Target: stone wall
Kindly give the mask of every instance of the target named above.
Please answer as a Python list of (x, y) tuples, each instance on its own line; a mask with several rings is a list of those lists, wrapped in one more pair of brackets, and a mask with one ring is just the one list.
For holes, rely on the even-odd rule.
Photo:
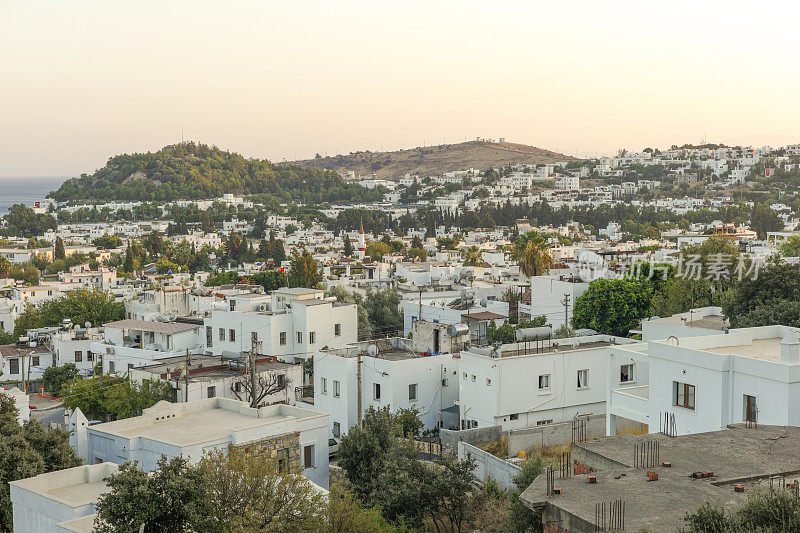
[(453, 430), (441, 429), (439, 434), (443, 447), (455, 451), (459, 442), (464, 442), (476, 446), (501, 440), (504, 436), (500, 426), (488, 426), (488, 427), (468, 429), (464, 430)]
[(278, 461), (280, 452), (284, 450), (288, 453), (289, 471), (294, 472), (301, 472), (299, 436), (299, 432), (292, 432), (281, 435), (271, 437), (247, 443), (240, 446), (247, 450), (252, 449), (268, 454), (273, 459)]

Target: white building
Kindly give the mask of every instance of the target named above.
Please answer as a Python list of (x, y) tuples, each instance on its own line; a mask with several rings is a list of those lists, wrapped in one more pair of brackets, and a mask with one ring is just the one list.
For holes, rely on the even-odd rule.
[(172, 357), (184, 356), (188, 350), (195, 352), (202, 349), (202, 342), (200, 338), (201, 325), (195, 323), (173, 322), (155, 322), (127, 319), (104, 324), (104, 340), (91, 342), (91, 352), (101, 355), (104, 373), (124, 373), (132, 368), (151, 364), (157, 360)]
[(328, 489), (328, 415), (317, 411), (281, 404), (253, 409), (243, 402), (221, 398), (214, 398), (184, 403), (159, 402), (139, 416), (87, 427), (88, 456), (91, 463), (111, 462), (121, 464), (130, 461), (138, 461), (139, 467), (146, 471), (154, 471), (162, 455), (171, 458), (182, 456), (192, 462), (198, 462), (206, 451), (244, 445), (259, 447), (278, 461), (279, 469), (286, 472), (297, 470), (317, 485)]
[(13, 514), (13, 532), (18, 533), (55, 533), (92, 531), (96, 508), (96, 503), (100, 496), (109, 491), (105, 479), (117, 472), (118, 464), (107, 462), (101, 464), (85, 465), (41, 474), (28, 478), (9, 482)]
[(554, 185), (556, 189), (565, 190), (576, 190), (580, 189), (580, 181), (579, 177), (575, 176), (562, 176), (556, 180)]
[(226, 309), (215, 309), (204, 319), (205, 335), (205, 350), (207, 354), (219, 355), (225, 352), (250, 352), (255, 343), (260, 343), (260, 353), (272, 355), (290, 362), (307, 359), (311, 353), (325, 347), (334, 348), (357, 341), (357, 306), (353, 304), (344, 304), (332, 298), (326, 298), (322, 290), (303, 288), (285, 288), (274, 291), (271, 295), (257, 294), (248, 294), (230, 297)]
[(0, 389), (0, 393), (9, 397), (13, 400), (18, 412), (17, 420), (21, 424), (30, 419), (30, 400), (29, 396), (19, 389), (15, 387), (8, 388), (4, 387)]
[(520, 304), (520, 312), (528, 314), (532, 317), (545, 316), (549, 324), (555, 329), (565, 324), (565, 320), (572, 321), (575, 300), (583, 294), (588, 287), (588, 283), (548, 276), (536, 276), (530, 278), (531, 288), (531, 302), (529, 306), (525, 304)]
[(609, 435), (615, 435), (620, 419), (648, 425), (650, 433), (661, 430), (665, 419), (674, 423), (674, 432), (680, 435), (724, 429), (728, 424), (756, 421), (760, 424), (800, 426), (800, 343), (797, 329), (784, 326), (765, 326), (730, 330), (726, 333), (680, 338), (674, 337), (626, 346), (615, 346), (610, 349), (607, 429)]
[(372, 349), (369, 342), (362, 342), (337, 350), (322, 351), (314, 355), (314, 409), (330, 414), (330, 434), (337, 439), (359, 422), (359, 394), (362, 413), (371, 407), (378, 409), (388, 406), (392, 412), (415, 406), (419, 409), (421, 419), (426, 429), (438, 427), (451, 427), (458, 421), (454, 418), (448, 419), (448, 412), (444, 410), (453, 406), (458, 397), (458, 382), (457, 377), (459, 362), (457, 355), (449, 354), (423, 356), (421, 351), (412, 351), (412, 340), (400, 338), (390, 338), (372, 342)]
[(607, 347), (635, 342), (630, 339), (604, 335), (503, 344), (496, 349), (474, 347), (461, 352), (459, 379), (459, 399), (461, 428), (501, 426), (503, 431), (568, 421), (579, 415), (601, 414), (605, 412), (607, 371), (609, 355)]

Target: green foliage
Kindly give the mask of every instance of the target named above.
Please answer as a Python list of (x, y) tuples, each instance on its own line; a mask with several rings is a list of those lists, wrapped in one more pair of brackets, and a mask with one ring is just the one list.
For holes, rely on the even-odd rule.
[(77, 378), (78, 374), (78, 369), (74, 363), (68, 363), (62, 366), (52, 366), (47, 368), (44, 372), (42, 378), (42, 383), (45, 390), (51, 395), (59, 396), (63, 385)]
[(291, 287), (315, 288), (321, 285), (323, 279), (317, 262), (305, 248), (301, 253), (294, 252), (291, 260), (291, 264), (288, 275), (289, 279), (289, 283)]
[(800, 503), (789, 490), (778, 488), (757, 488), (750, 492), (746, 500), (732, 509), (724, 509), (706, 502), (702, 503), (695, 512), (687, 514), (684, 519), (687, 525), (681, 530), (686, 533), (736, 533), (753, 532), (774, 533), (800, 530)]
[(34, 285), (38, 285), (39, 281), (39, 270), (34, 265), (28, 264), (19, 264), (10, 266), (8, 273), (8, 277), (23, 281), (25, 285), (31, 286)]
[(13, 204), (4, 218), (6, 223), (6, 227), (4, 233), (11, 236), (24, 237), (38, 236), (42, 235), (48, 230), (57, 228), (57, 221), (51, 214), (37, 214), (30, 208), (22, 204)]
[(800, 236), (793, 235), (788, 238), (780, 247), (780, 252), (783, 256), (788, 257), (800, 257)]
[(126, 379), (109, 376), (103, 376), (86, 379), (75, 379), (62, 387), (62, 394), (64, 406), (71, 409), (80, 408), (87, 418), (103, 420), (112, 419), (116, 420), (141, 415), (143, 410), (150, 407), (163, 400), (171, 401), (173, 397), (173, 390), (169, 382), (157, 380), (144, 380), (140, 383), (132, 382)]
[(69, 444), (69, 433), (62, 429), (45, 429), (38, 421), (30, 420), (21, 426), (17, 420), (18, 413), (13, 399), (7, 395), (0, 394), (0, 533), (12, 533), (13, 521), (9, 482), (34, 476), (43, 473), (81, 465), (81, 461)]
[(541, 518), (541, 511), (533, 512), (520, 500), (519, 495), (540, 475), (545, 471), (544, 459), (538, 454), (526, 460), (522, 465), (522, 469), (513, 479), (516, 489), (509, 492), (508, 496), (509, 504), (509, 509), (504, 526), (505, 531), (509, 533), (530, 533), (542, 531)]
[(63, 240), (59, 237), (57, 237), (55, 242), (54, 249), (54, 260), (62, 260), (66, 259), (66, 254)]
[(96, 505), (97, 513), (93, 530), (102, 533), (128, 533), (168, 531), (186, 531), (198, 524), (207, 516), (206, 485), (203, 481), (202, 472), (198, 466), (189, 464), (189, 460), (181, 457), (169, 459), (162, 455), (155, 471), (149, 474), (139, 469), (136, 462), (122, 464), (117, 472), (106, 479), (109, 491), (100, 497)]
[(601, 333), (626, 337), (631, 329), (637, 329), (642, 318), (648, 316), (652, 301), (653, 289), (652, 285), (646, 281), (625, 279), (601, 279), (592, 282), (584, 293), (576, 299), (572, 321), (573, 327), (577, 329), (586, 328), (592, 329)]
[(370, 321), (368, 313), (364, 305), (364, 299), (359, 293), (352, 293), (340, 286), (336, 286), (326, 290), (326, 295), (336, 297), (338, 301), (347, 304), (357, 304), (357, 316), (358, 340), (367, 340), (373, 338), (373, 326)]
[(104, 235), (97, 238), (92, 241), (93, 245), (101, 249), (109, 249), (118, 248), (122, 246), (123, 242), (121, 238), (115, 235)]
[(524, 235), (520, 235), (515, 241), (513, 245), (511, 257), (518, 262), (521, 271), (524, 275), (529, 277), (543, 275), (548, 273), (554, 262), (549, 251), (550, 247), (545, 236), (537, 231), (531, 231)]
[(420, 418), (420, 412), (416, 405), (412, 405), (410, 408), (400, 408), (395, 415), (397, 423), (400, 429), (400, 433), (403, 437), (408, 438), (418, 436), (424, 425)]
[(784, 223), (776, 211), (770, 208), (769, 205), (761, 203), (754, 203), (753, 210), (751, 217), (751, 229), (757, 233), (759, 239), (766, 239), (766, 232), (772, 232), (784, 230)]
[(800, 264), (773, 263), (760, 270), (757, 279), (745, 277), (731, 294), (723, 303), (723, 313), (730, 318), (731, 327), (748, 327), (778, 324), (795, 327), (800, 326)]
[(383, 256), (389, 254), (391, 250), (389, 245), (384, 242), (380, 241), (372, 241), (366, 244), (366, 255), (375, 260), (381, 260)]
[(114, 297), (111, 293), (97, 289), (77, 289), (68, 292), (58, 298), (46, 301), (37, 307), (29, 304), (18, 318), (15, 324), (15, 336), (25, 336), (28, 329), (60, 325), (65, 318), (71, 319), (74, 324), (83, 325), (88, 322), (95, 326), (124, 318), (124, 305), (120, 302), (116, 302)]
[(498, 343), (505, 344), (516, 342), (516, 330), (520, 329), (545, 326), (547, 322), (546, 316), (542, 315), (529, 320), (522, 320), (517, 324), (513, 324), (506, 322), (499, 327), (496, 326), (496, 322), (492, 319), (487, 328), (487, 339), (490, 344)]
[(382, 196), (380, 191), (369, 191), (358, 185), (347, 183), (335, 172), (307, 168), (291, 164), (275, 165), (266, 160), (248, 159), (240, 155), (204, 145), (189, 142), (165, 147), (158, 152), (119, 155), (112, 157), (104, 167), (91, 174), (69, 180), (48, 196), (60, 201), (96, 200), (165, 201), (180, 199), (216, 198), (225, 193), (256, 194), (281, 200), (315, 204), (325, 202), (370, 201), (379, 200)]
[(372, 326), (373, 334), (381, 336), (395, 334), (403, 328), (403, 314), (400, 308), (401, 296), (397, 291), (391, 289), (379, 290), (368, 289), (363, 305), (367, 313), (369, 321)]

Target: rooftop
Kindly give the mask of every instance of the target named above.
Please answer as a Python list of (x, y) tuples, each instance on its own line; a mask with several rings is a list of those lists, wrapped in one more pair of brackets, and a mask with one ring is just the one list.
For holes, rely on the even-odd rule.
[(234, 432), (252, 429), (288, 421), (327, 416), (315, 411), (282, 404), (253, 409), (243, 402), (221, 398), (208, 399), (177, 404), (163, 401), (148, 409), (140, 416), (91, 426), (88, 431), (110, 434), (130, 439), (143, 438), (183, 447), (224, 440)]
[(104, 327), (124, 329), (131, 329), (169, 334), (172, 334), (197, 329), (199, 325), (174, 322), (161, 322), (127, 319), (117, 321), (105, 323)]
[[(733, 484), (743, 484), (749, 487), (758, 482), (768, 482), (770, 476), (800, 477), (800, 468), (795, 453), (800, 443), (800, 428), (772, 426), (753, 428), (736, 425), (726, 430), (674, 437), (661, 434), (641, 435), (618, 435), (572, 446), (572, 459), (599, 470), (596, 484), (587, 484), (587, 475), (575, 475), (566, 479), (556, 478), (555, 486), (562, 488), (562, 494), (546, 497), (546, 476), (540, 475), (523, 493), (521, 498), (530, 508), (545, 508), (545, 518), (579, 522), (583, 530), (595, 521), (595, 503), (621, 499), (625, 501), (625, 528), (634, 531), (644, 527), (654, 531), (673, 531), (683, 524), (683, 515), (692, 511), (704, 500), (728, 507), (746, 496), (748, 488), (744, 493), (734, 493)], [(657, 467), (633, 468), (634, 444), (656, 441), (660, 447)], [(695, 480), (690, 474), (699, 471), (712, 471), (713, 477)], [(646, 470), (655, 470), (659, 476), (658, 481), (648, 482)], [(660, 466), (663, 461), (671, 462), (671, 467)]]
[(118, 465), (109, 462), (92, 465), (85, 465), (58, 471), (50, 472), (24, 479), (11, 482), (11, 485), (54, 501), (73, 507), (78, 507), (95, 503), (100, 496), (108, 490), (104, 479), (117, 471)]
[(732, 354), (766, 361), (777, 362), (781, 362), (781, 338), (769, 338), (765, 339), (754, 339), (751, 344), (745, 344), (707, 348), (706, 351), (719, 354)]

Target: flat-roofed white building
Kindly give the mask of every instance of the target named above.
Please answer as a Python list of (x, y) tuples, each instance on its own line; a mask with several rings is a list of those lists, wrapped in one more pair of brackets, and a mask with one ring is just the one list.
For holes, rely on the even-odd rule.
[(10, 482), (10, 493), (13, 509), (13, 529), (15, 533), (38, 533), (91, 532), (95, 515), (95, 505), (99, 497), (108, 491), (105, 479), (118, 471), (118, 464), (106, 462), (101, 464), (87, 465), (46, 473), (20, 480)]
[(607, 411), (607, 431), (610, 436), (616, 434), (619, 424), (628, 419), (648, 426), (652, 434), (665, 428), (671, 433), (681, 435), (725, 429), (727, 425), (749, 421), (761, 424), (800, 427), (800, 341), (798, 328), (775, 326), (732, 329), (727, 332), (691, 337), (673, 337), (625, 346), (610, 347)]
[(605, 335), (592, 335), (582, 337), (510, 343), (494, 348), (473, 347), (461, 352), (459, 375), (459, 405), (462, 430), (476, 427), (499, 426), (505, 431), (572, 420), (577, 415), (603, 414), (605, 410), (608, 363), (608, 347), (636, 342), (630, 339)]
[(171, 403), (163, 401), (148, 409), (140, 416), (87, 427), (88, 458), (91, 463), (113, 462), (119, 464), (138, 460), (139, 467), (147, 471), (154, 470), (162, 454), (169, 458), (181, 456), (193, 462), (198, 462), (207, 451), (235, 446), (259, 447), (276, 460), (283, 471), (298, 471), (319, 486), (328, 489), (328, 414), (308, 409), (280, 404), (253, 409), (244, 402), (222, 398), (214, 398), (184, 403)]

